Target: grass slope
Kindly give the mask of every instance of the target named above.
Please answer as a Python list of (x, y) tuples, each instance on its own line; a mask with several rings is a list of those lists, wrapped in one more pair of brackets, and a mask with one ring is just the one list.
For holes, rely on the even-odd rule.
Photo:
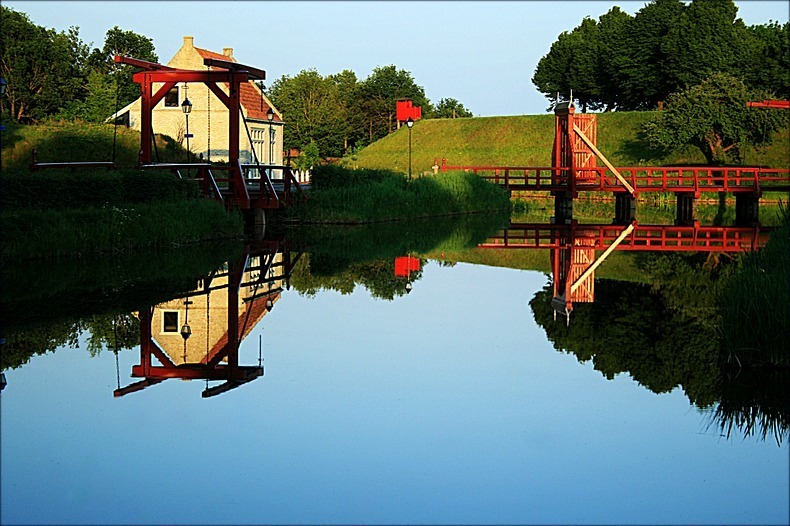
[[(446, 158), (449, 165), (496, 165), (549, 166), (554, 136), (554, 115), (537, 115), (451, 119), (429, 119), (417, 121), (412, 128), (412, 160), (413, 172), (418, 174), (430, 170), (436, 159)], [(694, 148), (662, 156), (650, 150), (640, 132), (641, 127), (651, 116), (653, 112), (613, 112), (598, 114), (598, 147), (616, 166), (704, 164), (704, 156)], [(408, 173), (409, 132), (406, 126), (397, 131), (344, 159), (345, 165), (362, 168), (385, 168)], [(763, 151), (747, 150), (745, 164), (770, 166), (776, 168), (790, 168), (790, 130), (784, 129), (774, 137), (773, 142)]]

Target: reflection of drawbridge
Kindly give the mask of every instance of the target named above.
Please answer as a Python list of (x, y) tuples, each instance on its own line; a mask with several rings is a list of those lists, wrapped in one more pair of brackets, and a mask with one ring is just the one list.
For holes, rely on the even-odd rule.
[[(226, 268), (215, 271), (200, 280), (195, 290), (155, 306), (142, 308), (139, 313), (141, 330), (140, 363), (132, 367), (132, 376), (142, 380), (114, 391), (114, 396), (119, 397), (145, 388), (171, 378), (206, 380), (206, 388), (201, 395), (205, 398), (223, 393), (263, 375), (261, 356), (257, 366), (239, 365), (239, 347), (242, 340), (249, 335), (256, 324), (272, 309), (301, 254), (292, 255), (288, 243), (276, 241), (260, 241), (246, 246), (240, 260), (229, 261)], [(220, 385), (209, 387), (208, 381), (225, 381)]]
[[(489, 249), (551, 249), (551, 258), (554, 294), (552, 304), (554, 311), (569, 314), (575, 302), (594, 302), (594, 272), (613, 250), (641, 251), (734, 252), (750, 251), (765, 246), (771, 229), (759, 226), (743, 227), (700, 226), (698, 222), (688, 225), (638, 225), (636, 221), (626, 225), (580, 224), (574, 219), (568, 224), (538, 224), (514, 223), (477, 247)], [(596, 250), (604, 250), (596, 259)]]

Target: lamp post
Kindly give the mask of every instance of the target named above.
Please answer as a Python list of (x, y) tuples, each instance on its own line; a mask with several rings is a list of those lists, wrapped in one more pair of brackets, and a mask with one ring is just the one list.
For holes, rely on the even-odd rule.
[(406, 122), (409, 132), (409, 180), (413, 179), (412, 178), (412, 129), (414, 121), (410, 116)]
[[(273, 165), (273, 153), (274, 147), (275, 131), (273, 128), (273, 123), (274, 115), (273, 108), (269, 107), (266, 114), (269, 124), (269, 166)], [(271, 168), (270, 167), (269, 173), (270, 179), (274, 176)]]
[[(187, 164), (191, 163), (190, 162), (190, 149), (189, 140), (191, 136), (189, 132), (189, 114), (192, 109), (192, 104), (189, 100), (185, 94), (185, 98), (181, 105), (182, 110), (185, 115), (186, 121), (186, 131), (185, 135), (187, 146)], [(188, 176), (190, 175), (188, 167)]]

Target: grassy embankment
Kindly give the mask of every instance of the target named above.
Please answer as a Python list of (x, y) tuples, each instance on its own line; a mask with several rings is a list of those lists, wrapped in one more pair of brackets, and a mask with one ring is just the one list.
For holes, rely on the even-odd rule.
[[(241, 235), (243, 228), (242, 219), (235, 214), (228, 214), (218, 204), (200, 198), (195, 182), (177, 180), (170, 172), (140, 172), (134, 169), (139, 148), (139, 133), (122, 127), (85, 124), (54, 124), (35, 126), (12, 125), (2, 133), (2, 210), (0, 214), (3, 235), (2, 258), (10, 262), (30, 258), (69, 256), (184, 245), (206, 240)], [(32, 173), (28, 169), (35, 147), (39, 162), (106, 161), (112, 160), (113, 132), (117, 132), (116, 149), (116, 166), (127, 167), (109, 171), (104, 169), (50, 169)], [(162, 161), (183, 160), (185, 153), (169, 138), (157, 136), (157, 149)]]

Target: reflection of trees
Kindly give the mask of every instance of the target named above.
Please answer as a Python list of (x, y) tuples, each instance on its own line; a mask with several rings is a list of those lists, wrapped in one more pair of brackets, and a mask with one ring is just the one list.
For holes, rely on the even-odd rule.
[(786, 395), (790, 382), (787, 370), (733, 369), (722, 363), (722, 350), (718, 332), (717, 291), (726, 280), (717, 281), (717, 275), (728, 275), (729, 269), (713, 269), (711, 259), (694, 256), (661, 255), (644, 264), (652, 279), (650, 284), (605, 280), (596, 280), (596, 303), (576, 304), (569, 325), (555, 320), (551, 306), (552, 288), (550, 284), (536, 294), (530, 302), (535, 320), (543, 328), (556, 349), (575, 355), (580, 362), (592, 361), (594, 368), (610, 379), (621, 373), (628, 373), (635, 381), (656, 393), (664, 393), (680, 386), (691, 402), (699, 407), (709, 409), (709, 427), (716, 427), (728, 438), (735, 427), (746, 436), (773, 437), (780, 443), (786, 439), (790, 425), (790, 403)]
[(88, 332), (87, 349), (93, 357), (98, 354), (105, 348), (113, 351), (133, 348), (139, 344), (139, 320), (130, 314), (120, 314), (116, 315), (94, 315), (77, 321), (48, 324), (11, 333), (6, 338), (6, 343), (0, 349), (2, 353), (2, 369), (15, 369), (29, 362), (33, 356), (45, 354), (65, 346), (77, 349), (79, 336), (84, 332)]
[(576, 304), (570, 325), (555, 322), (551, 306), (552, 290), (550, 285), (539, 291), (530, 302), (536, 322), (543, 327), (557, 350), (574, 354), (580, 362), (592, 361), (595, 368), (609, 380), (626, 371), (638, 383), (657, 393), (668, 392), (681, 385), (691, 401), (702, 408), (715, 402), (714, 388), (718, 380), (718, 370), (716, 363), (718, 349), (714, 331), (701, 325), (696, 320), (670, 308), (660, 294), (654, 291), (650, 285), (606, 280), (596, 280), (596, 303)]
[[(358, 284), (365, 286), (374, 298), (390, 300), (406, 294), (405, 286), (406, 282), (403, 278), (396, 277), (394, 271), (394, 259), (372, 261), (344, 266), (344, 270), (336, 270), (324, 256), (306, 255), (297, 265), (291, 278), (291, 283), (296, 290), (309, 296), (314, 296), (319, 290), (332, 290), (345, 294), (350, 294)], [(423, 274), (421, 270), (410, 273), (412, 282), (419, 280)]]

